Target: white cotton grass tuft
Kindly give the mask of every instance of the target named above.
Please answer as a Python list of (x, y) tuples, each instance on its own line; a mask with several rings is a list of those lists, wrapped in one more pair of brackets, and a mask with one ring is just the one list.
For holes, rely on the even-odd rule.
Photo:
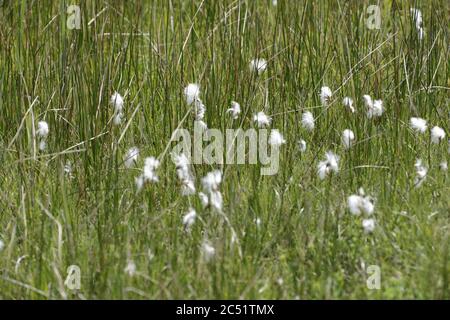
[(304, 128), (308, 131), (312, 131), (315, 127), (315, 120), (313, 115), (312, 112), (308, 111), (307, 111), (302, 114), (302, 118), (301, 123), (303, 128)]
[(330, 101), (332, 96), (332, 92), (330, 88), (328, 86), (324, 86), (321, 88), (320, 95), (320, 99), (323, 106), (327, 106)]
[(200, 88), (198, 84), (194, 83), (190, 83), (185, 87), (184, 92), (187, 104), (190, 105), (194, 102), (193, 114), (194, 112), (194, 124), (202, 130), (207, 130), (207, 125), (204, 120), (204, 118), (206, 111), (206, 107), (203, 103), (200, 98)]
[(440, 170), (444, 172), (448, 171), (448, 165), (447, 161), (442, 161), (439, 165)]
[(317, 169), (317, 171), (318, 175), (321, 180), (325, 179), (329, 174), (334, 173), (338, 173), (339, 169), (338, 167), (339, 157), (331, 151), (327, 151), (325, 155), (325, 159), (324, 160), (319, 162)]
[(47, 142), (45, 140), (41, 140), (39, 143), (38, 147), (40, 151), (44, 151), (47, 147)]
[(343, 100), (343, 105), (352, 113), (356, 112), (355, 111), (355, 108), (353, 106), (353, 99), (349, 97), (344, 97)]
[(46, 140), (49, 133), (49, 127), (47, 122), (45, 121), (39, 121), (37, 126), (36, 135), (37, 136), (39, 140), (39, 144), (38, 147), (40, 151), (44, 151), (47, 147), (47, 143)]
[(345, 149), (350, 149), (355, 139), (355, 136), (353, 131), (349, 129), (345, 129), (343, 132), (342, 137), (342, 141)]
[(41, 138), (45, 138), (48, 136), (49, 132), (49, 127), (47, 122), (45, 121), (39, 121), (38, 124), (38, 128), (36, 131), (36, 135)]
[(261, 111), (254, 115), (253, 120), (257, 125), (259, 128), (265, 127), (270, 125), (272, 119), (265, 114), (264, 111)]
[(272, 146), (278, 147), (286, 143), (286, 142), (281, 133), (276, 129), (272, 129), (269, 138), (269, 144)]
[(202, 207), (205, 208), (207, 207), (209, 203), (209, 199), (207, 195), (205, 193), (201, 192), (198, 193), (198, 194)]
[(184, 94), (186, 99), (187, 104), (190, 105), (195, 101), (198, 100), (200, 92), (200, 88), (198, 84), (194, 83), (191, 83), (187, 85), (184, 90)]
[(239, 115), (241, 112), (240, 104), (238, 102), (232, 101), (231, 104), (231, 108), (229, 108), (226, 112), (226, 113), (230, 113), (233, 119), (237, 119)]
[(0, 239), (0, 252), (3, 250), (5, 245), (3, 241)]
[(177, 176), (181, 183), (181, 194), (184, 196), (193, 195), (196, 191), (194, 177), (191, 170), (190, 165), (190, 161), (184, 153), (177, 155), (173, 155), (173, 161), (176, 167)]
[(351, 214), (352, 214), (356, 216), (362, 215), (360, 214), (363, 213), (367, 215), (372, 215), (374, 211), (374, 205), (373, 198), (364, 194), (364, 190), (361, 188), (359, 192), (359, 194), (354, 194), (348, 197), (347, 200), (347, 205)]
[(422, 27), (423, 20), (422, 18), (422, 14), (420, 10), (415, 8), (410, 8), (410, 9), (412, 16), (413, 19), (416, 25), (416, 28), (418, 28)]
[(436, 126), (431, 129), (431, 142), (435, 144), (439, 144), (445, 137), (446, 136), (445, 131), (441, 128), (437, 126)]
[(223, 204), (223, 200), (222, 195), (219, 189), (222, 179), (222, 174), (220, 170), (215, 170), (210, 172), (201, 180), (203, 189), (203, 193), (199, 194), (203, 206), (205, 207), (209, 205), (214, 209), (221, 211)]
[(373, 105), (373, 101), (371, 97), (372, 96), (365, 94), (367, 95), (363, 95), (364, 105), (365, 103), (366, 109), (367, 109), (371, 108)]
[(110, 100), (111, 105), (113, 106), (114, 110), (113, 124), (117, 126), (121, 124), (123, 116), (123, 112), (124, 100), (122, 96), (117, 92), (114, 92), (111, 97)]
[(375, 225), (376, 227), (375, 220), (373, 219), (363, 219), (362, 222), (362, 226), (366, 234), (371, 233), (375, 230)]
[(374, 99), (373, 104), (367, 111), (367, 116), (369, 119), (374, 118), (381, 117), (384, 111), (383, 103), (382, 100), (375, 100)]
[(110, 100), (110, 102), (114, 109), (116, 113), (121, 113), (123, 109), (124, 104), (124, 100), (122, 96), (117, 92), (114, 92), (111, 97)]
[(410, 125), (413, 130), (420, 133), (425, 133), (425, 132), (427, 129), (427, 121), (424, 119), (417, 117), (411, 117), (410, 120)]
[(201, 248), (202, 250), (202, 255), (203, 259), (207, 262), (211, 261), (214, 257), (216, 252), (215, 249), (209, 242), (205, 241), (202, 244)]
[(300, 152), (303, 153), (306, 151), (307, 147), (306, 141), (302, 139), (298, 142)]
[(421, 41), (423, 39), (424, 35), (423, 23), (422, 12), (418, 9), (414, 8), (410, 8), (410, 13), (411, 11), (412, 18), (415, 24), (416, 29), (418, 34), (418, 37)]
[(220, 184), (222, 180), (222, 175), (221, 171), (217, 170), (213, 170), (215, 171), (208, 172), (206, 176), (202, 178), (202, 184), (204, 191), (209, 192), (218, 190)]
[(148, 157), (145, 159), (143, 173), (139, 176), (136, 179), (136, 185), (139, 192), (143, 187), (146, 182), (154, 183), (159, 182), (159, 178), (156, 172), (156, 170), (159, 166), (160, 164), (159, 160), (153, 157)]
[(368, 95), (363, 95), (364, 105), (365, 103), (367, 117), (370, 119), (378, 117), (381, 117), (384, 112), (383, 100), (372, 100), (372, 98)]
[(185, 230), (189, 231), (191, 227), (195, 222), (197, 214), (195, 210), (192, 208), (190, 208), (188, 212), (183, 216), (183, 223)]
[(260, 58), (256, 58), (250, 61), (250, 70), (257, 73), (257, 74), (261, 74), (266, 70), (267, 66), (267, 61), (264, 59)]
[(415, 164), (416, 176), (414, 182), (414, 184), (415, 188), (419, 188), (424, 182), (427, 176), (428, 169), (422, 164), (422, 160), (421, 159), (417, 159)]
[(113, 124), (117, 126), (121, 124), (122, 123), (123, 113), (118, 113), (114, 115), (113, 120)]
[(138, 159), (139, 153), (140, 152), (138, 148), (136, 147), (131, 147), (126, 153), (124, 157), (124, 163), (126, 168), (130, 168), (135, 165)]

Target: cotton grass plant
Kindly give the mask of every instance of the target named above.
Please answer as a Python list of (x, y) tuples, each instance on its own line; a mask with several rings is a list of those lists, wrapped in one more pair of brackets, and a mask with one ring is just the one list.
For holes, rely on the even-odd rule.
[[(80, 2), (81, 29), (69, 29), (64, 2), (4, 1), (0, 4), (1, 31), (0, 58), (1, 107), (0, 128), (0, 268), (0, 299), (281, 299), (450, 298), (449, 181), (446, 164), (449, 159), (449, 45), (447, 1), (381, 2), (381, 27), (373, 30), (366, 25), (368, 1), (168, 1)], [(196, 123), (203, 128), (268, 130), (268, 150), (280, 149), (279, 170), (272, 176), (260, 175), (261, 164), (194, 164), (180, 153), (172, 154), (172, 133), (180, 127), (193, 134)], [(64, 284), (69, 266), (78, 266), (81, 273), (81, 289), (72, 291)], [(381, 267), (381, 289), (371, 291), (366, 284), (369, 265)]]

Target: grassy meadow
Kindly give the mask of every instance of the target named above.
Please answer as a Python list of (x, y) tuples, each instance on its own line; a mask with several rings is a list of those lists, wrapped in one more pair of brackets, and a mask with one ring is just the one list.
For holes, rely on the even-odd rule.
[[(447, 0), (417, 1), (379, 1), (380, 29), (369, 28), (367, 7), (378, 1), (304, 0), (247, 0), (49, 1), (0, 1), (0, 299), (430, 299), (450, 299), (450, 182), (445, 163), (449, 160), (450, 108), (450, 5)], [(176, 128), (194, 129), (194, 119), (183, 90), (189, 83), (197, 83), (206, 111), (203, 119), (209, 128), (256, 128), (253, 115), (263, 110), (272, 120), (268, 129), (278, 129), (286, 141), (280, 147), (279, 170), (274, 176), (260, 175), (261, 164), (195, 164), (191, 166), (196, 193), (183, 197), (176, 168), (170, 157), (171, 137)], [(222, 211), (203, 206), (198, 194), (202, 189), (202, 177), (212, 170), (221, 170)], [(348, 197), (357, 194), (360, 187), (375, 206), (370, 217), (349, 212)], [(139, 192), (135, 183), (144, 168), (145, 157), (159, 158), (158, 182), (146, 183)], [(320, 180), (317, 169), (328, 150), (339, 156), (338, 169)], [(383, 101), (383, 115), (369, 119), (364, 94)], [(378, 266), (381, 273), (380, 289), (369, 289), (366, 282), (370, 265)], [(80, 267), (80, 289), (72, 289), (65, 283), (70, 265)], [(116, 124), (111, 97), (117, 91), (124, 98), (121, 122)], [(80, 28), (72, 28), (66, 21), (74, 17), (66, 10), (71, 4), (80, 6)], [(125, 166), (124, 156), (131, 147), (140, 148), (136, 164)], [(411, 116), (426, 119), (428, 128), (421, 133), (410, 126)], [(306, 110), (312, 112), (315, 121), (314, 130), (307, 130), (301, 119)], [(249, 67), (251, 59), (266, 59), (265, 71), (259, 73)], [(351, 148), (344, 148), (341, 135), (346, 128), (354, 133)], [(196, 210), (196, 221), (187, 229), (182, 219), (190, 209)], [(410, 8), (420, 9), (423, 19), (421, 36)], [(233, 101), (239, 102), (242, 111), (234, 120), (228, 111)], [(326, 102), (321, 101), (320, 91), (326, 85), (333, 92)], [(443, 129), (446, 135), (433, 144), (435, 125)], [(345, 96), (353, 99), (354, 113), (342, 103)], [(42, 134), (39, 121), (48, 123), (48, 135)], [(370, 218), (374, 228), (362, 224)], [(306, 151), (298, 144), (303, 138)]]

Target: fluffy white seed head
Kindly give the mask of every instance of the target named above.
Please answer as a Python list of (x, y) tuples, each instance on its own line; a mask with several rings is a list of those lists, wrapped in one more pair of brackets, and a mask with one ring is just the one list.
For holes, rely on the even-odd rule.
[(139, 154), (139, 149), (136, 147), (131, 147), (126, 153), (124, 157), (124, 163), (126, 168), (130, 168), (137, 162)]
[(49, 127), (47, 122), (45, 121), (39, 121), (38, 123), (38, 127), (36, 131), (36, 135), (39, 137), (44, 138), (48, 136), (49, 132)]
[(382, 100), (374, 100), (372, 105), (367, 109), (367, 116), (369, 119), (379, 117), (381, 117), (384, 111), (383, 103)]
[(229, 108), (226, 112), (226, 113), (230, 113), (233, 119), (237, 119), (239, 115), (241, 112), (240, 104), (234, 101), (232, 101), (231, 104), (231, 108)]
[(414, 8), (410, 8), (411, 13), (414, 23), (415, 21), (416, 27), (416, 28), (420, 28), (422, 25), (423, 21), (422, 16), (422, 12), (418, 9)]
[(47, 142), (45, 140), (41, 140), (39, 143), (38, 147), (40, 151), (44, 151), (47, 147)]
[(116, 126), (120, 125), (122, 122), (123, 117), (123, 113), (119, 112), (120, 113), (115, 113), (114, 117), (113, 118), (113, 124)]
[(347, 204), (350, 212), (354, 215), (360, 215), (361, 213), (361, 199), (362, 197), (358, 195), (352, 195), (347, 198)]
[(159, 178), (156, 172), (156, 171), (160, 164), (159, 160), (153, 157), (146, 157), (145, 160), (144, 164), (143, 173), (139, 176), (135, 180), (138, 191), (140, 191), (144, 185), (144, 184), (148, 182), (153, 183), (159, 182)]
[(424, 27), (421, 27), (417, 29), (418, 36), (419, 40), (422, 40), (424, 38), (425, 32), (423, 28)]
[(257, 126), (261, 128), (264, 127), (269, 126), (271, 122), (271, 118), (266, 115), (263, 111), (261, 111), (254, 115), (253, 119)]
[(302, 114), (302, 118), (301, 123), (304, 128), (309, 131), (312, 131), (315, 127), (315, 120), (313, 114), (309, 111), (307, 111)]
[(353, 106), (353, 100), (349, 97), (344, 97), (343, 100), (343, 104), (349, 111), (353, 113), (355, 112), (355, 108)]
[(202, 178), (202, 182), (203, 190), (207, 193), (218, 190), (220, 184), (222, 180), (222, 175), (221, 171), (217, 170), (213, 170), (215, 171), (208, 172), (206, 176)]
[(212, 208), (216, 210), (221, 211), (223, 206), (223, 200), (222, 195), (220, 191), (216, 190), (211, 192), (209, 198), (209, 203)]
[(259, 58), (257, 58), (250, 61), (250, 70), (257, 73), (257, 74), (261, 74), (266, 70), (267, 66), (267, 62), (265, 59)]
[(206, 208), (209, 204), (209, 200), (208, 196), (204, 193), (203, 192), (199, 192), (198, 195), (203, 208)]
[(371, 96), (366, 94), (367, 95), (363, 95), (363, 98), (366, 109), (370, 109), (373, 108), (373, 102)]
[(375, 220), (373, 219), (364, 219), (362, 222), (362, 226), (364, 230), (365, 233), (372, 233), (375, 229)]
[(415, 25), (418, 35), (419, 40), (422, 40), (424, 36), (425, 31), (424, 33), (423, 22), (422, 13), (419, 9), (413, 8), (410, 9), (413, 21), (415, 24)]
[(349, 129), (345, 129), (343, 132), (342, 137), (342, 141), (345, 148), (346, 149), (352, 148), (351, 147), (355, 139), (355, 136), (353, 131)]
[(0, 239), (0, 253), (3, 249), (4, 247), (5, 246), (3, 241)]
[(448, 166), (447, 161), (444, 161), (440, 163), (439, 166), (441, 171), (446, 172), (448, 170)]
[(181, 193), (185, 196), (194, 194), (196, 190), (193, 176), (190, 167), (190, 160), (186, 157), (184, 153), (177, 155), (173, 155), (173, 161), (176, 167), (177, 176), (181, 183)]
[(123, 98), (118, 92), (114, 92), (111, 97), (110, 100), (110, 102), (114, 109), (116, 113), (121, 113), (123, 109), (124, 102)]
[(427, 176), (428, 169), (422, 164), (422, 160), (421, 159), (417, 159), (415, 164), (416, 176), (414, 181), (414, 185), (417, 189), (418, 188), (422, 185), (425, 180)]
[(446, 134), (445, 135), (445, 131), (441, 128), (437, 126), (436, 126), (431, 129), (431, 142), (435, 144), (441, 143), (439, 142), (444, 139)]
[(222, 173), (218, 169), (213, 171), (209, 172), (206, 176), (202, 178), (202, 184), (204, 193), (199, 194), (200, 200), (202, 201), (202, 205), (205, 207), (208, 205), (217, 210), (220, 211), (222, 210), (223, 202), (222, 194), (219, 190), (219, 186), (222, 180)]
[(371, 198), (369, 197), (363, 197), (361, 203), (361, 208), (363, 212), (367, 215), (369, 215), (373, 214), (374, 210), (374, 204)]
[(332, 92), (330, 88), (326, 86), (323, 86), (321, 89), (320, 94), (320, 98), (322, 105), (326, 106), (329, 102), (330, 101), (332, 96)]
[(373, 214), (374, 210), (374, 203), (371, 197), (367, 196), (364, 196), (364, 194), (360, 192), (359, 196), (355, 194), (348, 197), (347, 200), (347, 204), (350, 212), (354, 215), (359, 215), (363, 213), (369, 216)]
[(427, 129), (427, 121), (421, 118), (417, 117), (411, 117), (410, 121), (410, 125), (413, 130), (417, 132), (424, 133)]
[(325, 179), (330, 173), (338, 173), (339, 169), (338, 167), (339, 157), (329, 150), (325, 155), (325, 160), (319, 162), (317, 169), (317, 171), (318, 175), (321, 180)]
[(190, 208), (188, 212), (183, 216), (183, 224), (185, 228), (185, 229), (189, 230), (190, 228), (194, 223), (197, 215), (195, 210), (191, 208)]
[(304, 153), (306, 151), (307, 147), (306, 141), (302, 139), (298, 141), (300, 152)]
[(187, 85), (184, 90), (184, 94), (186, 99), (187, 104), (190, 105), (199, 98), (200, 90), (200, 88), (198, 84), (194, 83), (191, 83)]
[(281, 133), (276, 129), (272, 129), (269, 138), (269, 144), (273, 146), (278, 147), (285, 143), (286, 142)]

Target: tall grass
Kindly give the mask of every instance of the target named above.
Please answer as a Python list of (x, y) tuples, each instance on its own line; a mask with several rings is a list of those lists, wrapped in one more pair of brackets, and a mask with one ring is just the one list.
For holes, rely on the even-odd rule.
[[(449, 226), (450, 203), (448, 174), (439, 171), (439, 163), (448, 159), (447, 141), (431, 146), (429, 132), (421, 136), (409, 129), (409, 117), (420, 116), (449, 133), (450, 48), (448, 23), (449, 1), (380, 1), (382, 27), (371, 31), (366, 25), (368, 1), (279, 1), (276, 7), (268, 0), (192, 1), (81, 1), (81, 30), (69, 30), (66, 25), (68, 1), (21, 1), (0, 1), (0, 111), (0, 239), (6, 244), (0, 254), (0, 299), (70, 299), (265, 298), (449, 298)], [(227, 165), (221, 188), (224, 196), (224, 211), (238, 235), (241, 255), (236, 245), (231, 245), (231, 232), (223, 217), (201, 207), (198, 197), (181, 197), (173, 163), (165, 156), (158, 173), (161, 181), (137, 193), (134, 182), (145, 156), (160, 155), (189, 108), (184, 101), (183, 88), (192, 81), (201, 84), (201, 97), (207, 107), (206, 121), (211, 128), (253, 127), (251, 115), (262, 110), (273, 117), (272, 127), (281, 130), (287, 141), (280, 156), (280, 170), (276, 176), (260, 176), (258, 165)], [(376, 231), (364, 234), (360, 217), (351, 216), (346, 207), (346, 198), (360, 187), (375, 198)], [(341, 156), (339, 174), (323, 181), (317, 178), (316, 167), (326, 150), (333, 150)], [(383, 100), (387, 112), (378, 120), (366, 119), (362, 97), (365, 93)], [(119, 127), (113, 126), (109, 97), (116, 90), (125, 96), (125, 122)], [(49, 122), (48, 150), (40, 153), (34, 137), (38, 120)], [(73, 292), (63, 284), (70, 264), (81, 267), (81, 289)], [(415, 158), (422, 158), (429, 169), (427, 181), (419, 189), (413, 187)], [(381, 290), (369, 290), (366, 285), (368, 265), (381, 267)], [(123, 154), (133, 145), (142, 149), (139, 164), (130, 170), (123, 167)], [(423, 11), (425, 36), (421, 42), (409, 13), (412, 6)], [(316, 129), (310, 134), (300, 126), (301, 112), (311, 110), (317, 119)], [(249, 71), (249, 61), (257, 56), (268, 60), (268, 70), (260, 77)], [(180, 219), (193, 206), (200, 216), (190, 233), (185, 232)], [(341, 145), (341, 132), (350, 127), (357, 137), (355, 146), (346, 152)], [(319, 90), (325, 84), (335, 92), (329, 108), (320, 107)], [(206, 237), (216, 249), (216, 257), (208, 263), (201, 256), (201, 244)], [(233, 99), (241, 104), (243, 112), (237, 122), (224, 113)], [(356, 114), (347, 113), (341, 103), (345, 95), (355, 99)], [(201, 177), (217, 166), (194, 165), (198, 189)], [(124, 270), (130, 259), (136, 263), (137, 274), (129, 276)], [(305, 153), (298, 152), (297, 141), (302, 137), (309, 145)], [(72, 178), (63, 170), (68, 161), (73, 166)], [(192, 130), (191, 117), (182, 126)]]

